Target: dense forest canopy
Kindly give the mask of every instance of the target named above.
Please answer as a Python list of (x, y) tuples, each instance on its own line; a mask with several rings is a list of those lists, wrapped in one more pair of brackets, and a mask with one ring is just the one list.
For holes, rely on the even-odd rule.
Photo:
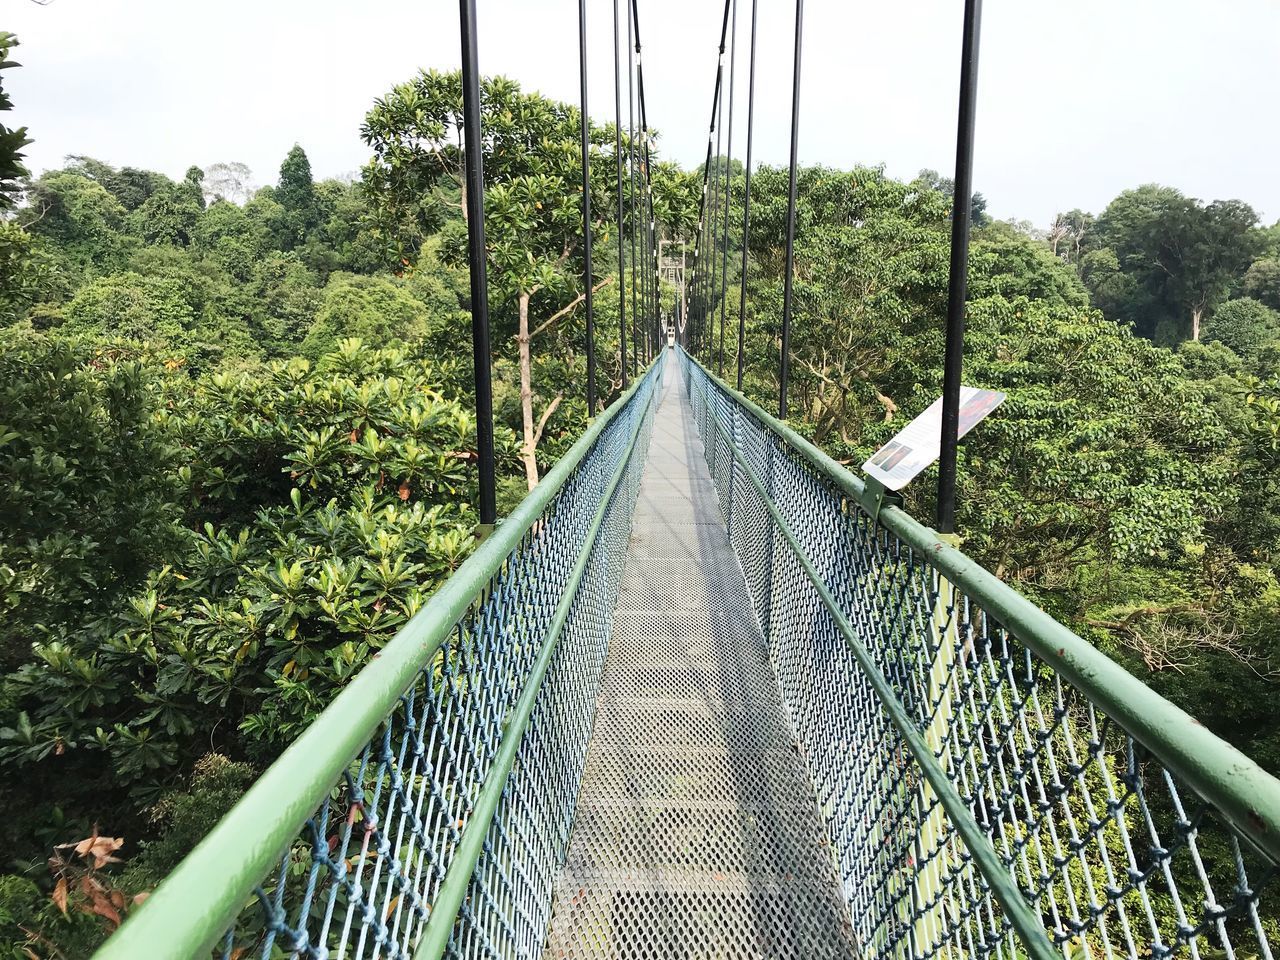
[[(2, 832), (10, 863), (0, 883), (0, 956), (81, 957), (113, 927), (470, 553), (476, 516), (459, 75), (424, 71), (372, 103), (360, 134), (372, 153), (358, 180), (315, 179), (302, 145), (283, 158), (274, 184), (257, 188), (243, 163), (192, 166), (181, 180), (81, 155), (34, 178), (20, 164), (27, 131), (0, 127), (0, 761), (10, 809)], [(959, 522), (970, 552), (1273, 771), (1280, 771), (1280, 580), (1280, 233), (1240, 200), (1204, 202), (1169, 187), (1146, 184), (1123, 193), (1096, 215), (1072, 209), (1043, 231), (991, 219), (975, 196), (966, 382), (1007, 391), (1009, 400), (962, 448)], [(840, 460), (856, 465), (939, 394), (952, 186), (933, 170), (905, 183), (873, 167), (800, 171), (792, 386), (796, 425)], [(497, 77), (484, 82), (486, 205), (502, 509), (510, 509), (586, 425), (583, 262), (578, 111)], [(776, 396), (787, 171), (756, 169), (747, 253), (747, 392), (769, 406)], [(655, 345), (658, 333), (635, 318), (635, 274), (615, 269), (633, 225), (615, 223), (614, 127), (591, 124), (597, 355), (604, 404), (620, 391), (619, 298), (627, 298), (628, 338)], [(654, 156), (654, 208), (663, 240), (691, 250), (703, 175)], [(743, 169), (730, 164), (730, 223), (742, 223)], [(743, 237), (730, 234), (728, 286), (738, 288)], [(909, 493), (909, 506), (924, 519), (931, 499), (927, 475)], [(730, 295), (712, 320), (736, 331), (739, 298)]]

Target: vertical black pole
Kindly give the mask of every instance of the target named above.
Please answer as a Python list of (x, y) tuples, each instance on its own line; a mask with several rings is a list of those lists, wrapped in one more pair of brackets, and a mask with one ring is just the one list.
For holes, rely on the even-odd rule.
[[(717, 96), (717, 107), (718, 115), (715, 121), (716, 144), (714, 166), (712, 172), (712, 200), (709, 225), (711, 264), (710, 303), (708, 308), (711, 318), (708, 347), (708, 367), (715, 350), (715, 305), (720, 299), (718, 288), (723, 279), (718, 272), (721, 259), (718, 254), (717, 228), (720, 220), (720, 165), (722, 154), (723, 120), (723, 111), (724, 101), (722, 96)], [(723, 41), (720, 50), (721, 70), (725, 47)], [(722, 84), (718, 81), (718, 90), (722, 90)], [(723, 359), (722, 353), (719, 358), (721, 367)], [(723, 331), (723, 316), (721, 316), (721, 328)], [(718, 374), (722, 374), (722, 369), (718, 369)]]
[(798, 125), (799, 119), (803, 9), (803, 0), (796, 0), (795, 41), (793, 64), (793, 78), (788, 207), (787, 220), (784, 290), (780, 367), (779, 417), (785, 419), (787, 415), (787, 398), (789, 374), (789, 351), (793, 288), (795, 223), (797, 200)]
[[(707, 149), (704, 164), (704, 175), (700, 198), (697, 247), (695, 251), (695, 278), (697, 282), (695, 293), (695, 317), (697, 321), (697, 333), (696, 346), (692, 352), (706, 359), (702, 352), (705, 345), (706, 290), (708, 278), (708, 272), (705, 266), (707, 255), (708, 239), (707, 234), (709, 185), (715, 125), (715, 101), (714, 98), (708, 130)], [(717, 95), (718, 93), (719, 71), (717, 77)]]
[(954, 533), (958, 435), (967, 289), (967, 265), (971, 221), (972, 165), (977, 87), (981, 0), (966, 0), (964, 16), (955, 178), (953, 201), (949, 283), (937, 511), (938, 532)]
[(737, 4), (736, 0), (731, 0), (731, 35), (728, 110), (729, 117), (727, 128), (725, 160), (724, 221), (722, 260), (721, 270), (722, 284), (720, 299), (721, 320), (718, 365), (718, 375), (724, 377), (725, 330), (727, 319), (727, 267), (729, 232), (731, 212), (731, 173), (733, 134), (733, 112), (736, 66), (736, 42)]
[(655, 356), (658, 323), (657, 252), (651, 188), (652, 181), (649, 143), (650, 139), (646, 107), (640, 26), (638, 15), (637, 0), (631, 0), (631, 11), (634, 28), (636, 83), (641, 131), (643, 185), (642, 212), (644, 216), (646, 245), (641, 249), (644, 256), (646, 274), (642, 275), (644, 300), (646, 313), (645, 324), (646, 362)]
[(741, 277), (740, 282), (740, 309), (738, 329), (737, 362), (737, 390), (742, 391), (743, 385), (745, 350), (745, 317), (750, 201), (751, 197), (751, 175), (753, 136), (753, 121), (756, 63), (757, 8), (759, 0), (752, 0), (751, 33), (749, 68), (749, 82), (745, 179)]
[(634, 120), (634, 78), (635, 70), (633, 46), (634, 22), (632, 4), (628, 1), (627, 5), (628, 15), (628, 144), (629, 203), (631, 219), (631, 266), (630, 289), (632, 308), (632, 364), (633, 376), (638, 376), (640, 348), (637, 282), (636, 273), (639, 268), (636, 232), (638, 228), (636, 209), (636, 158)]
[(623, 241), (624, 219), (623, 174), (623, 159), (621, 149), (621, 56), (619, 38), (620, 23), (619, 0), (613, 0), (613, 28), (615, 99), (615, 141), (617, 209), (618, 281), (621, 388), (625, 391), (628, 382), (627, 359), (626, 297), (624, 289), (625, 271), (625, 245)]
[(460, 0), (463, 95), (464, 154), (475, 391), (479, 488), (479, 516), (482, 527), (496, 524), (495, 449), (494, 445), (486, 251), (484, 224), (483, 175), (481, 137), (481, 104), (475, 0)]
[(584, 267), (583, 271), (584, 291), (587, 380), (586, 392), (588, 417), (593, 417), (596, 412), (595, 354), (594, 347), (594, 324), (591, 203), (590, 188), (590, 147), (588, 107), (588, 76), (586, 38), (586, 0), (579, 0), (580, 106), (581, 149), (582, 159), (582, 209), (584, 240)]

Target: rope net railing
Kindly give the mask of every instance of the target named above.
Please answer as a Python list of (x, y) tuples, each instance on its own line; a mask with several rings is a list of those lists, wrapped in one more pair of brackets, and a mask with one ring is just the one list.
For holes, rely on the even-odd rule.
[(662, 364), (661, 358), (576, 445), (514, 513), (271, 769), (99, 954), (103, 957), (343, 958), (528, 957), (539, 953), (550, 917), (552, 892), (570, 831), (649, 434)]
[(1280, 932), (1273, 820), (1280, 784), (1084, 643), (894, 507), (875, 512), (856, 479), (681, 352), (682, 371), (721, 504), (821, 808), (860, 952), (867, 957), (1271, 958)]

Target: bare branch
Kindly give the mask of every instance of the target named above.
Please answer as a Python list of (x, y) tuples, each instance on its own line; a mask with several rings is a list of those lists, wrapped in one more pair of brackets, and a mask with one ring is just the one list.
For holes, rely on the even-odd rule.
[[(561, 319), (574, 311), (578, 305), (585, 300), (585, 293), (579, 295), (572, 301), (531, 332), (529, 336), (531, 340), (548, 329)], [(613, 282), (614, 277), (610, 276), (591, 289), (593, 294), (597, 292)]]
[(553, 399), (541, 415), (537, 424), (533, 438), (532, 446), (536, 448), (540, 440), (547, 422), (551, 416), (560, 404), (563, 398), (563, 393), (559, 392)]

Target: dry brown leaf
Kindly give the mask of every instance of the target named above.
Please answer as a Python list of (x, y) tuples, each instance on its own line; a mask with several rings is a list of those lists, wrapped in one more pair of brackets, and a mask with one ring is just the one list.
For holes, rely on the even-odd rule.
[(124, 839), (97, 836), (96, 830), (92, 836), (78, 843), (75, 847), (75, 852), (84, 859), (93, 858), (95, 869), (99, 869), (109, 863), (120, 861), (111, 854), (123, 847)]
[(90, 912), (103, 917), (113, 924), (113, 928), (117, 927), (121, 924), (122, 920), (118, 912), (107, 899), (99, 897), (94, 899), (90, 907)]
[(67, 902), (69, 890), (66, 878), (63, 877), (58, 880), (52, 895), (53, 902), (57, 905), (60, 911), (65, 915), (67, 914)]

